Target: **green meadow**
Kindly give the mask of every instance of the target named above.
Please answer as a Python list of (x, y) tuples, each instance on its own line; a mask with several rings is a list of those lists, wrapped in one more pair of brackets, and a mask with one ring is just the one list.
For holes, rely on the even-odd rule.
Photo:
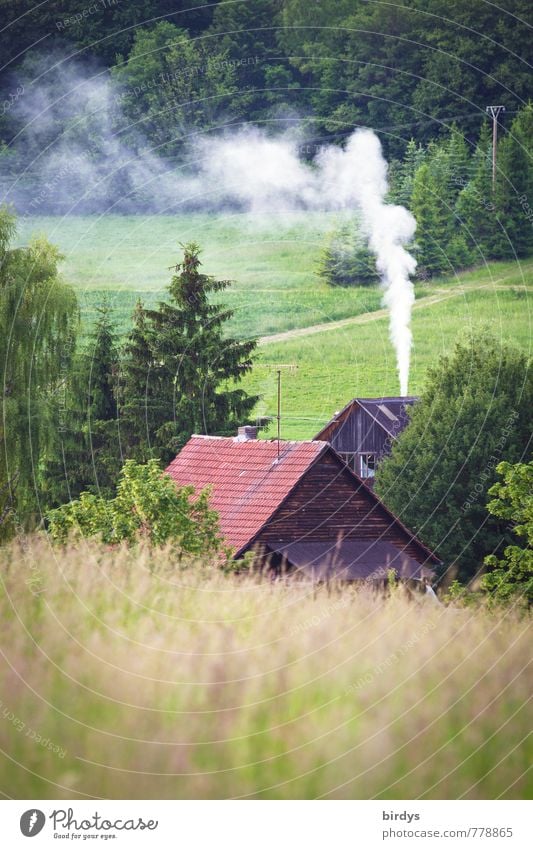
[(272, 218), (239, 214), (191, 214), (178, 216), (86, 216), (67, 218), (30, 218), (19, 227), (19, 244), (25, 244), (32, 233), (43, 233), (62, 250), (64, 258), (62, 269), (64, 276), (76, 289), (82, 303), (85, 320), (90, 321), (103, 290), (109, 291), (120, 328), (126, 328), (136, 299), (140, 297), (150, 305), (162, 297), (175, 265), (181, 257), (183, 244), (194, 240), (202, 247), (204, 270), (218, 278), (232, 280), (232, 285), (223, 295), (224, 300), (235, 312), (230, 331), (242, 337), (273, 333), (358, 314), (379, 307), (380, 295), (377, 290), (336, 290), (326, 285), (316, 276), (316, 265), (327, 234), (337, 226), (341, 216), (330, 214), (295, 214)]
[[(276, 371), (282, 365), (282, 399), (283, 437), (309, 438), (354, 395), (396, 394), (398, 390), (394, 352), (388, 336), (388, 319), (381, 307), (380, 288), (331, 288), (316, 275), (317, 262), (329, 233), (340, 223), (339, 214), (297, 214), (273, 217), (237, 214), (164, 216), (94, 216), (26, 219), (19, 229), (19, 244), (24, 244), (32, 233), (44, 233), (64, 254), (63, 275), (78, 291), (85, 330), (90, 324), (103, 291), (107, 290), (115, 311), (118, 328), (124, 332), (137, 297), (151, 305), (161, 299), (183, 244), (194, 240), (202, 246), (205, 272), (233, 282), (222, 298), (235, 313), (227, 330), (242, 338), (259, 337), (261, 342), (254, 372), (246, 379), (246, 387), (262, 396), (256, 414), (273, 415), (276, 411)], [(532, 333), (533, 260), (517, 263), (490, 263), (475, 269), (417, 285), (412, 324), (414, 342), (409, 392), (419, 393), (428, 367), (453, 346), (454, 340), (471, 328), (489, 328), (503, 341), (511, 341), (529, 351)]]
[(0, 786), (14, 799), (172, 798), (339, 799), (457, 799), (531, 798), (530, 675), (530, 621), (511, 610), (462, 609), (406, 600), (399, 589), (386, 598), (369, 590), (330, 587), (223, 574), (215, 563), (186, 561), (170, 549), (114, 549), (84, 540), (52, 551), (43, 534), (0, 549), (0, 680)]

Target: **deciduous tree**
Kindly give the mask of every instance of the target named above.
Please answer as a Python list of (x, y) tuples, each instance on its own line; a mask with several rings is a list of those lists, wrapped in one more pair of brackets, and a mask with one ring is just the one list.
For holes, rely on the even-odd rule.
[(438, 365), (428, 371), (426, 386), (412, 412), (410, 423), (393, 444), (390, 456), (381, 463), (376, 474), (376, 491), (394, 512), (442, 557), (445, 570), (449, 569), (463, 581), (469, 580), (482, 568), (484, 557), (498, 550), (508, 538), (497, 517), (488, 515), (485, 508), (488, 489), (494, 478), (494, 467), (504, 458), (513, 463), (520, 461), (529, 453), (531, 441), (531, 410), (533, 406), (533, 369), (525, 354), (483, 332), (458, 342), (452, 354), (442, 358)]

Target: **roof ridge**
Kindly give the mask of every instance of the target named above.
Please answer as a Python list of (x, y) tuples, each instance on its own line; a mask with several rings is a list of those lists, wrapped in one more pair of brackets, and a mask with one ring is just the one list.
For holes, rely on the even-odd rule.
[[(236, 436), (225, 436), (201, 434), (193, 433), (189, 439), (220, 440), (226, 440), (230, 442), (235, 442), (239, 441), (240, 444), (253, 445), (270, 445), (278, 441), (276, 437), (268, 439), (256, 439), (238, 440)], [(283, 439), (279, 441), (283, 445), (308, 445), (327, 444), (322, 440), (307, 439), (305, 440), (291, 440)]]

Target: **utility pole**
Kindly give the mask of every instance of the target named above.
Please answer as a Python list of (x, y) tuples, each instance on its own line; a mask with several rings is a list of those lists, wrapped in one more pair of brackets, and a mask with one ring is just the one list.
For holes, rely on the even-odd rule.
[(499, 115), (505, 112), (505, 107), (502, 105), (486, 106), (486, 112), (492, 117), (493, 123), (492, 155), (492, 186), (494, 192), (496, 179), (496, 161), (497, 139), (497, 135), (498, 119)]

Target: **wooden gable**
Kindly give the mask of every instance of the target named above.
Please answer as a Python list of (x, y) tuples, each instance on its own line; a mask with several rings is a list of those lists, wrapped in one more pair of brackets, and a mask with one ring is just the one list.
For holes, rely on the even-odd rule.
[(378, 540), (390, 543), (402, 550), (419, 563), (438, 562), (437, 558), (416, 539), (345, 465), (335, 452), (329, 449), (321, 454), (301, 478), (252, 542), (254, 546), (268, 545), (272, 546), (288, 540), (311, 541), (337, 541), (341, 539), (364, 540)]

